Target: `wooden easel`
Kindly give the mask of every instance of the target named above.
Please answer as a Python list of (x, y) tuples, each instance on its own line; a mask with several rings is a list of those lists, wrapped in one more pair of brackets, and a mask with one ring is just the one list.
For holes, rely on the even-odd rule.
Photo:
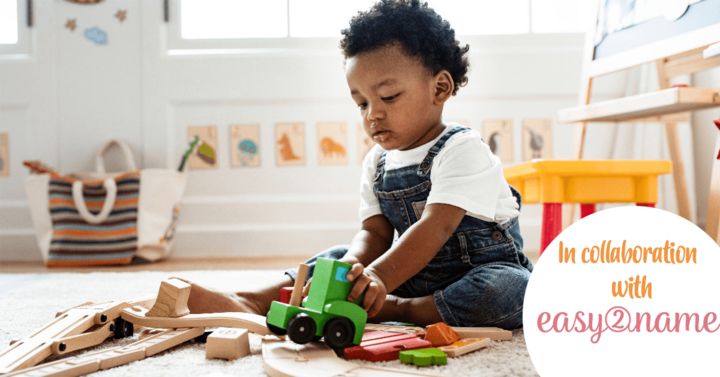
[[(592, 28), (586, 35), (578, 107), (559, 111), (559, 123), (576, 123), (574, 131), (572, 159), (582, 159), (587, 122), (658, 122), (665, 123), (671, 159), (673, 166), (673, 174), (679, 215), (688, 220), (692, 219), (683, 161), (676, 123), (689, 121), (691, 111), (720, 106), (720, 89), (682, 88), (670, 88), (670, 79), (675, 76), (699, 72), (720, 65), (720, 58), (703, 59), (703, 52), (708, 46), (720, 42), (720, 23), (687, 32), (659, 41), (640, 46), (596, 60), (594, 38), (598, 17), (596, 6), (591, 21)], [(656, 63), (661, 91), (654, 92), (591, 104), (592, 81), (596, 77), (652, 62)], [(575, 204), (566, 204), (563, 209), (563, 229), (570, 225), (574, 218)], [(717, 241), (718, 229), (711, 229), (708, 233)], [(716, 218), (712, 224), (718, 228), (718, 222)], [(708, 215), (708, 225), (712, 214), (709, 210)]]

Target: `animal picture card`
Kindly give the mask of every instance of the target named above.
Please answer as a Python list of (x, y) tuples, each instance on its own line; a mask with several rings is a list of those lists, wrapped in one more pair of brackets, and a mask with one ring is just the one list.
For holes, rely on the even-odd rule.
[(482, 135), (483, 139), (490, 148), (493, 154), (499, 157), (502, 162), (514, 162), (514, 156), (513, 123), (513, 119), (492, 119), (490, 120), (484, 120), (482, 126)]
[(357, 122), (357, 138), (358, 148), (357, 146), (358, 154), (358, 164), (362, 165), (365, 157), (376, 144), (367, 134), (364, 129), (362, 122)]
[(320, 166), (337, 165), (346, 165), (349, 163), (348, 150), (348, 127), (346, 122), (318, 122), (317, 127), (318, 155), (318, 162)]
[(217, 130), (217, 126), (191, 126), (187, 128), (187, 135), (188, 143), (192, 143), (196, 136), (198, 138), (188, 159), (188, 167), (191, 169), (210, 169), (218, 167), (217, 154), (218, 147)]
[(523, 131), (523, 161), (528, 161), (534, 159), (549, 159), (553, 157), (552, 140), (552, 119), (527, 119), (523, 121), (522, 133)]
[(277, 166), (292, 166), (305, 165), (305, 136), (303, 123), (278, 123), (275, 125), (276, 157), (276, 162)]
[(8, 133), (0, 133), (0, 177), (5, 177), (9, 176), (10, 172), (9, 157), (9, 137)]
[(230, 128), (230, 141), (231, 163), (232, 167), (255, 167), (260, 166), (259, 139), (259, 125), (232, 125)]

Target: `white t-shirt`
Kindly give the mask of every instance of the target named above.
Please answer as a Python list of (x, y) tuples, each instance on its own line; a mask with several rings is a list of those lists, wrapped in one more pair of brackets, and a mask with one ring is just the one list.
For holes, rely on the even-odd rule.
[[(426, 204), (439, 203), (454, 205), (467, 211), (467, 215), (487, 221), (503, 223), (519, 215), (519, 206), (504, 177), (500, 159), (492, 153), (488, 145), (482, 141), (481, 136), (476, 130), (457, 133), (451, 137), (433, 160), (430, 177), (432, 185)], [(376, 144), (366, 156), (363, 162), (363, 175), (361, 181), (361, 202), (359, 212), (361, 221), (378, 214), (382, 214), (378, 200), (372, 191), (378, 162), (384, 150)], [(387, 152), (385, 159), (385, 167), (387, 171), (421, 163), (430, 149), (440, 138), (458, 124), (449, 122), (444, 131), (435, 139), (423, 145), (407, 151), (393, 150)]]

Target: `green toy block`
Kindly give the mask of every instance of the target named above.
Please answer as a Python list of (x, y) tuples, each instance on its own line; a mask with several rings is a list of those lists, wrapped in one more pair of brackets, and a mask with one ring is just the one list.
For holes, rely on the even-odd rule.
[(367, 314), (359, 305), (346, 301), (353, 284), (345, 278), (352, 266), (346, 263), (327, 259), (319, 258), (316, 263), (312, 281), (308, 295), (302, 302), (302, 306), (297, 307), (276, 301), (272, 302), (267, 318), (268, 328), (278, 335), (287, 334), (293, 342), (302, 344), (325, 337), (326, 344), (333, 348), (346, 348), (353, 344), (359, 345), (362, 339), (367, 318)]
[(443, 365), (447, 365), (447, 354), (436, 348), (424, 348), (426, 349), (421, 349), (402, 351), (399, 354), (399, 360), (404, 363), (413, 364), (417, 366)]

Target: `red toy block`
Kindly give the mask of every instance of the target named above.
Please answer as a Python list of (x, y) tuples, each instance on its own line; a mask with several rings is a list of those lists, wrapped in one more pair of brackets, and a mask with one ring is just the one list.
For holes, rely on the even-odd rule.
[(457, 334), (451, 327), (446, 324), (441, 322), (436, 324), (430, 325), (426, 327), (426, 331), (425, 340), (431, 342), (433, 347), (443, 346), (451, 344), (461, 339), (460, 335)]
[(285, 288), (281, 288), (280, 295), (280, 302), (282, 303), (289, 304), (293, 289), (293, 287), (283, 287)]
[(347, 348), (344, 350), (344, 354), (347, 359), (361, 359), (375, 362), (397, 360), (399, 356), (400, 351), (427, 348), (432, 346), (430, 342), (422, 339), (413, 334), (402, 334), (379, 331), (369, 332), (364, 334), (362, 343), (358, 346)]

